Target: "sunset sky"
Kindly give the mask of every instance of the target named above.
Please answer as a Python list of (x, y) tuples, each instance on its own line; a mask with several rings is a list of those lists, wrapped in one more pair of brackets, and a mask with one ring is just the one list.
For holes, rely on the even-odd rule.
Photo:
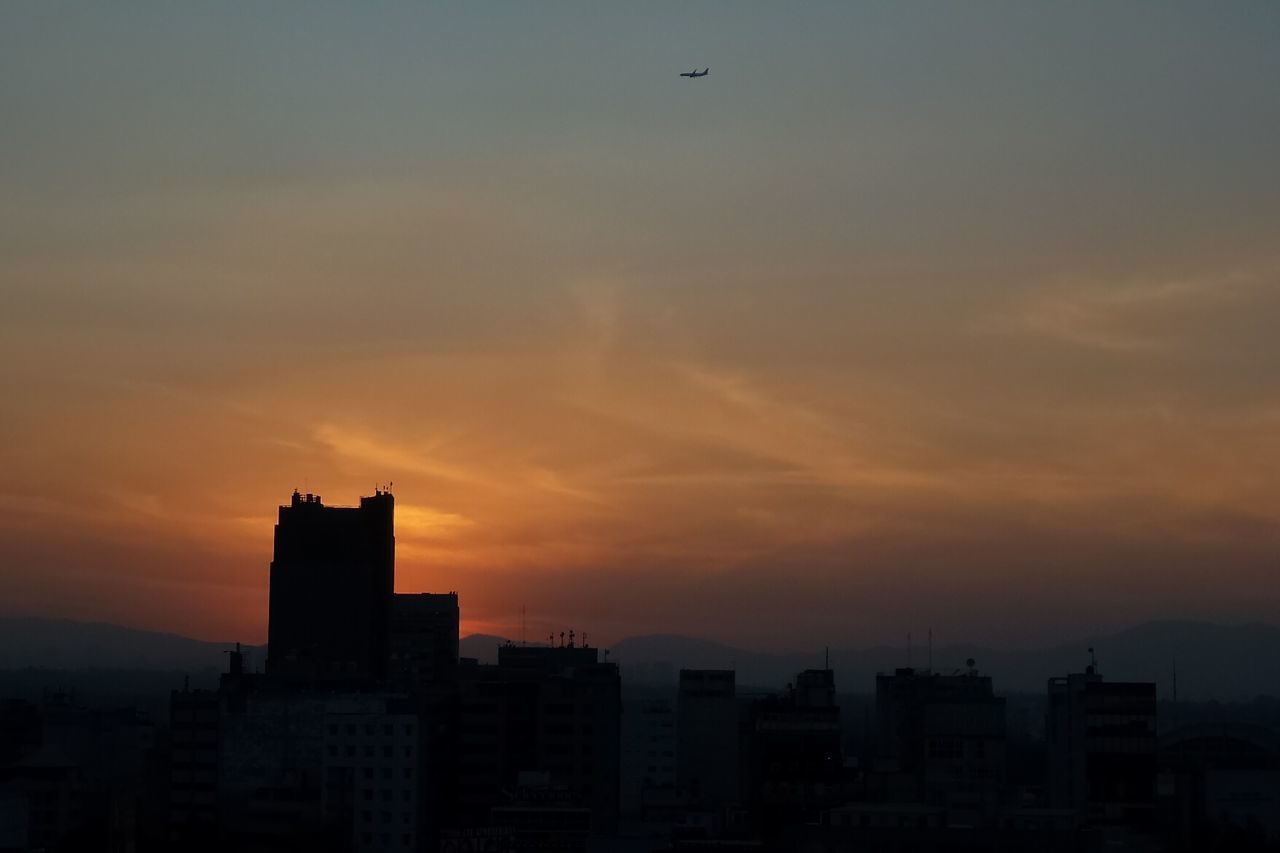
[(3, 3), (0, 14), (0, 613), (103, 620), (217, 640), (264, 641), (273, 518), (294, 487), (342, 505), (395, 481), (399, 591), (459, 591), (464, 630), (516, 634), (524, 604), (531, 638), (573, 628), (604, 644), (637, 633), (676, 632), (760, 647), (892, 643), (931, 626), (942, 642), (1054, 643), (1155, 618), (1280, 620), (1280, 3), (1147, 2), (526, 3), (522, 4)]

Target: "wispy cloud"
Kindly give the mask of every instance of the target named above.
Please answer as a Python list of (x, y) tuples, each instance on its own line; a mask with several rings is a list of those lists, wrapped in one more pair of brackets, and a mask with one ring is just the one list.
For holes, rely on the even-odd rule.
[(1218, 274), (1199, 277), (1111, 283), (1068, 281), (1056, 284), (1019, 299), (1009, 310), (997, 316), (990, 326), (1001, 331), (1027, 334), (1086, 348), (1116, 353), (1158, 352), (1176, 345), (1175, 337), (1164, 325), (1170, 313), (1241, 298), (1267, 279), (1265, 275), (1252, 271), (1228, 270)]

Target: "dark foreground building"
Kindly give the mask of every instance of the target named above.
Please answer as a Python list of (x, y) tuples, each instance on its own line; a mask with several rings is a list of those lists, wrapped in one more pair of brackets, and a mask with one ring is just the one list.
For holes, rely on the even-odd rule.
[(388, 673), (391, 616), (394, 581), (394, 497), (380, 489), (371, 497), (361, 497), (359, 507), (326, 507), (318, 495), (293, 493), (289, 506), (280, 506), (270, 573), (268, 674), (295, 682), (355, 682), (384, 680)]
[(612, 834), (617, 830), (619, 810), (621, 683), (617, 665), (599, 660), (599, 649), (587, 646), (504, 646), (499, 647), (497, 665), (482, 665), (470, 660), (460, 670), (458, 812), (458, 828), (500, 827), (517, 818), (524, 827), (541, 820), (584, 839), (587, 829), (596, 834)]
[(1049, 679), (1046, 729), (1049, 804), (1053, 807), (1077, 811), (1093, 822), (1145, 825), (1155, 817), (1157, 758), (1157, 696), (1155, 683), (1105, 681), (1092, 664), (1084, 672)]

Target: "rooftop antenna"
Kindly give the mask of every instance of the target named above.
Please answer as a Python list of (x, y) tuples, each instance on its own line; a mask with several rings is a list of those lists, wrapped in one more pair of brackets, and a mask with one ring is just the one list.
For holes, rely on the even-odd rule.
[(1087, 649), (1090, 655), (1090, 672), (1094, 674), (1098, 673), (1097, 672), (1095, 648), (1091, 646)]
[(522, 604), (521, 611), (521, 646), (526, 645), (526, 606)]
[(829, 646), (824, 646), (824, 670), (830, 670), (829, 657)]
[(932, 673), (933, 656), (932, 658), (933, 650), (933, 636), (931, 626), (928, 630), (927, 663), (928, 670)]

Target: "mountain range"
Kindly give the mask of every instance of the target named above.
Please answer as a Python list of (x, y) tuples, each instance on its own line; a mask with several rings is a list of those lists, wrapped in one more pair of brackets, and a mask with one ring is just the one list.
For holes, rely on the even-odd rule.
[[(1176, 684), (1177, 696), (1192, 700), (1247, 700), (1259, 695), (1280, 695), (1280, 626), (1265, 624), (1224, 625), (1190, 621), (1150, 622), (1116, 633), (1039, 649), (1014, 650), (950, 644), (930, 650), (919, 644), (910, 653), (903, 647), (764, 652), (678, 635), (646, 635), (622, 639), (607, 650), (608, 660), (619, 663), (625, 683), (674, 686), (680, 668), (733, 668), (741, 688), (778, 689), (804, 669), (821, 668), (828, 659), (841, 693), (873, 693), (875, 674), (911, 664), (945, 673), (964, 669), (971, 658), (978, 670), (993, 677), (997, 692), (1044, 692), (1047, 678), (1082, 671), (1090, 662), (1089, 647), (1095, 649), (1098, 671), (1111, 680), (1156, 680), (1161, 697), (1172, 696)], [(224, 669), (231, 643), (212, 642), (104, 623), (27, 617), (0, 617), (0, 669), (125, 670), (207, 671)], [(506, 638), (489, 635), (470, 635), (460, 640), (461, 655), (492, 663)], [(265, 657), (265, 647), (246, 647), (250, 669), (260, 669)]]
[[(967, 669), (967, 660), (973, 660), (978, 671), (993, 676), (996, 691), (1044, 693), (1048, 678), (1083, 671), (1092, 661), (1089, 649), (1093, 647), (1098, 671), (1109, 679), (1156, 681), (1161, 696), (1172, 696), (1176, 684), (1177, 696), (1190, 700), (1245, 700), (1260, 695), (1280, 696), (1280, 626), (1256, 623), (1230, 626), (1191, 621), (1162, 621), (1146, 623), (1117, 633), (1036, 649), (1009, 650), (951, 643), (931, 650), (920, 644), (909, 652), (905, 647), (837, 648), (804, 652), (763, 652), (677, 635), (648, 635), (625, 638), (609, 648), (609, 660), (619, 663), (625, 682), (674, 685), (680, 668), (734, 668), (740, 688), (777, 689), (792, 680), (799, 671), (828, 666), (834, 669), (838, 691), (849, 693), (875, 693), (875, 674), (910, 665), (946, 673)], [(492, 662), (502, 638), (475, 634), (462, 640), (462, 655)]]

